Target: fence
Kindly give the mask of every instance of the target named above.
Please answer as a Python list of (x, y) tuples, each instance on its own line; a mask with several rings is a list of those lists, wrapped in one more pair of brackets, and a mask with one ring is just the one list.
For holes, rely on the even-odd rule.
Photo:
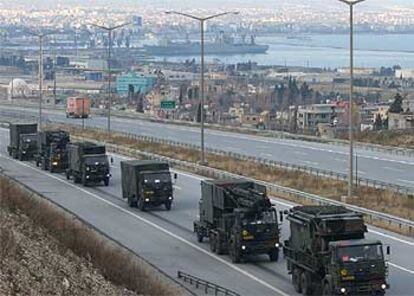
[[(309, 166), (293, 164), (291, 163), (253, 156), (212, 148), (205, 148), (205, 150), (210, 153), (217, 155), (233, 158), (244, 161), (249, 161), (263, 165), (277, 167), (285, 169), (297, 171), (314, 175), (318, 177), (324, 177), (344, 181), (348, 181), (348, 175), (346, 174), (328, 170), (321, 169)], [(385, 189), (404, 194), (410, 195), (414, 195), (414, 187), (402, 186), (397, 184), (361, 177), (356, 177), (355, 180), (356, 185), (364, 185), (370, 187), (381, 189)], [(130, 133), (118, 132), (117, 133), (128, 138), (148, 142), (173, 146), (196, 150), (201, 150), (200, 146), (193, 144), (186, 143), (165, 139), (158, 138), (150, 136), (144, 136)], [(103, 132), (107, 131), (104, 129), (97, 129)]]
[[(303, 135), (280, 131), (268, 130), (263, 131), (251, 128), (241, 127), (234, 127), (217, 124), (205, 123), (206, 127), (208, 128), (226, 131), (250, 133), (256, 134), (260, 136), (270, 137), (282, 139), (293, 139), (297, 140), (322, 143), (343, 146), (349, 145), (349, 141), (338, 139), (326, 139), (314, 136)], [(184, 125), (194, 127), (199, 127), (199, 123), (177, 120), (158, 118), (134, 112), (120, 111), (114, 110), (110, 113), (114, 116), (129, 118), (149, 121), (168, 124)], [(414, 149), (393, 147), (367, 143), (355, 142), (354, 144), (356, 148), (366, 150), (403, 156), (410, 157), (414, 157)], [(64, 110), (66, 106), (46, 105), (43, 108), (54, 110)], [(104, 116), (108, 110), (95, 109), (91, 109), (91, 113)], [(38, 108), (37, 104), (25, 104), (23, 106), (19, 105), (19, 107), (34, 108)], [(8, 102), (1, 102), (2, 105), (15, 105)]]
[(178, 270), (177, 275), (178, 279), (182, 279), (185, 283), (188, 283), (195, 286), (196, 288), (197, 289), (203, 286), (205, 294), (207, 294), (211, 291), (213, 292), (215, 296), (219, 295), (234, 296), (239, 296), (241, 295), (237, 293), (218, 285), (202, 279), (184, 272)]

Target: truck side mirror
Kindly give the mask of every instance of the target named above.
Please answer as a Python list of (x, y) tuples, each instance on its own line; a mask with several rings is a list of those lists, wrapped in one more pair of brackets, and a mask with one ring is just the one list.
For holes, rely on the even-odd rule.
[(289, 211), (288, 210), (284, 210), (283, 213), (284, 215), (288, 215), (289, 213)]
[(174, 173), (174, 179), (177, 180), (178, 176), (178, 174), (176, 173)]
[(112, 156), (110, 159), (111, 164), (113, 164), (114, 160)]
[(279, 216), (280, 222), (283, 222), (284, 219), (283, 215), (285, 214), (281, 211), (279, 211)]
[(386, 249), (386, 253), (388, 256), (392, 253), (391, 252), (390, 246), (387, 246)]

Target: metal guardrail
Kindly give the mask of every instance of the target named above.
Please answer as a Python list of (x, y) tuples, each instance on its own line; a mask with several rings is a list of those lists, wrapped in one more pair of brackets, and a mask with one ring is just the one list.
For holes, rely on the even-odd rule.
[[(106, 145), (108, 151), (120, 154), (127, 155), (131, 157), (159, 160), (168, 162), (171, 166), (182, 169), (191, 171), (197, 174), (212, 178), (220, 179), (233, 178), (242, 179), (255, 182), (262, 185), (266, 186), (269, 193), (282, 197), (285, 196), (293, 197), (297, 199), (323, 205), (339, 205), (344, 206), (354, 211), (362, 213), (371, 220), (385, 221), (389, 224), (401, 228), (405, 227), (409, 236), (414, 236), (414, 221), (402, 218), (388, 214), (348, 204), (305, 192), (271, 183), (250, 178), (225, 171), (205, 166), (190, 162), (179, 160), (156, 154), (129, 148), (114, 144), (107, 144)], [(88, 139), (89, 142), (94, 140)]]
[[(213, 154), (233, 158), (244, 161), (251, 161), (263, 165), (277, 167), (290, 170), (297, 171), (314, 175), (318, 177), (323, 177), (337, 180), (346, 181), (348, 180), (348, 174), (340, 173), (334, 171), (321, 169), (303, 165), (299, 165), (286, 162), (267, 159), (223, 150), (207, 147), (206, 151)], [(414, 187), (404, 186), (367, 178), (359, 177), (354, 179), (357, 185), (363, 185), (379, 189), (385, 189), (404, 194), (410, 195), (414, 195)], [(153, 143), (162, 144), (190, 149), (199, 150), (200, 146), (199, 145), (191, 144), (149, 136), (145, 136), (123, 132), (116, 132), (119, 134), (131, 139)], [(97, 128), (93, 128), (105, 132), (107, 131), (105, 129)]]
[[(252, 133), (259, 136), (270, 137), (281, 139), (291, 139), (330, 144), (341, 146), (349, 145), (348, 140), (334, 139), (329, 139), (313, 136), (294, 134), (282, 131), (268, 130), (259, 130), (251, 128), (241, 127), (234, 127), (217, 124), (206, 123), (206, 127), (209, 128), (223, 131)], [(166, 119), (158, 118), (143, 114), (116, 110), (114, 110), (110, 113), (114, 116), (144, 120), (161, 123), (170, 124), (183, 125), (193, 127), (199, 127), (199, 123), (187, 121)], [(407, 148), (403, 148), (360, 142), (355, 142), (354, 144), (356, 148), (402, 156), (414, 157), (414, 149)], [(65, 106), (45, 105), (43, 108), (53, 110), (64, 110)], [(92, 108), (91, 110), (92, 114), (105, 115), (107, 111), (103, 109)], [(24, 105), (20, 105), (17, 107), (37, 108), (37, 104), (25, 104)], [(16, 106), (16, 104), (2, 101), (0, 104)]]
[(215, 296), (219, 295), (232, 296), (240, 296), (240, 294), (218, 285), (202, 279), (184, 272), (178, 270), (177, 274), (177, 278), (182, 280), (186, 283), (193, 285), (198, 289), (198, 288), (203, 287), (205, 294), (207, 294), (211, 291), (213, 292)]

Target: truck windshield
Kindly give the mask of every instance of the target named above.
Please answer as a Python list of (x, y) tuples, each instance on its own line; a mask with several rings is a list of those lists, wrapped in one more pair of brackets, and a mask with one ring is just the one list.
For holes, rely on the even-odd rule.
[(258, 214), (252, 215), (245, 215), (243, 222), (244, 225), (248, 224), (252, 225), (263, 224), (271, 224), (277, 222), (277, 219), (275, 211), (265, 211)]
[(338, 259), (345, 263), (349, 263), (363, 261), (379, 260), (383, 259), (383, 253), (381, 245), (360, 245), (356, 246), (339, 247), (337, 250), (337, 255)]
[(89, 156), (85, 159), (85, 163), (88, 165), (103, 165), (107, 163), (107, 159), (106, 156)]
[(166, 173), (156, 173), (152, 174), (144, 174), (144, 183), (167, 183), (171, 182), (171, 178), (170, 174)]

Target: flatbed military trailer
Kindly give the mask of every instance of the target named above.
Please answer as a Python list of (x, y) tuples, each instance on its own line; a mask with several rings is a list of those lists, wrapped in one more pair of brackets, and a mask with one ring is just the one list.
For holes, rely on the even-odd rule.
[[(284, 253), (287, 263), (287, 268), (292, 277), (292, 283), (296, 292), (306, 295), (384, 295), (386, 290), (389, 286), (386, 281), (387, 273), (387, 266), (383, 251), (383, 246), (380, 241), (364, 239), (367, 228), (364, 222), (362, 214), (351, 211), (341, 206), (301, 206), (292, 208), (287, 218), (290, 222), (290, 238), (284, 242)], [(389, 246), (386, 253), (389, 254)]]
[[(168, 163), (149, 160), (133, 160), (129, 161), (121, 161), (122, 194), (123, 198), (127, 200), (130, 207), (137, 207), (141, 210), (146, 210), (150, 206), (157, 206), (164, 205), (167, 210), (170, 210), (174, 198), (173, 193), (173, 185), (170, 171)], [(176, 173), (173, 178), (177, 178)]]
[(229, 254), (234, 263), (239, 263), (242, 259), (248, 255), (254, 255), (267, 254), (271, 261), (277, 261), (279, 256), (279, 236), (280, 232), (278, 224), (276, 211), (272, 206), (270, 201), (267, 196), (265, 187), (252, 182), (241, 180), (206, 180), (201, 182), (201, 199), (199, 203), (199, 220), (194, 221), (194, 232), (196, 233), (198, 242), (202, 242), (204, 237), (208, 237), (211, 251), (220, 254)]
[(7, 148), (9, 155), (13, 157), (14, 159), (21, 158), (22, 154), (22, 150), (18, 150), (20, 149), (21, 137), (21, 135), (26, 134), (33, 134), (37, 133), (37, 124), (35, 123), (13, 123), (9, 125), (10, 144)]
[(61, 130), (47, 130), (38, 132), (38, 153), (36, 163), (36, 165), (41, 167), (44, 170), (50, 170), (50, 172), (64, 172), (68, 167), (68, 160), (67, 145), (70, 141), (70, 136), (68, 132)]
[(111, 176), (110, 172), (110, 168), (105, 146), (83, 141), (82, 143), (68, 143), (69, 168), (66, 171), (66, 176), (68, 180), (73, 177), (75, 183), (81, 183), (85, 186), (92, 183), (104, 182), (105, 187), (109, 185), (109, 180)]

